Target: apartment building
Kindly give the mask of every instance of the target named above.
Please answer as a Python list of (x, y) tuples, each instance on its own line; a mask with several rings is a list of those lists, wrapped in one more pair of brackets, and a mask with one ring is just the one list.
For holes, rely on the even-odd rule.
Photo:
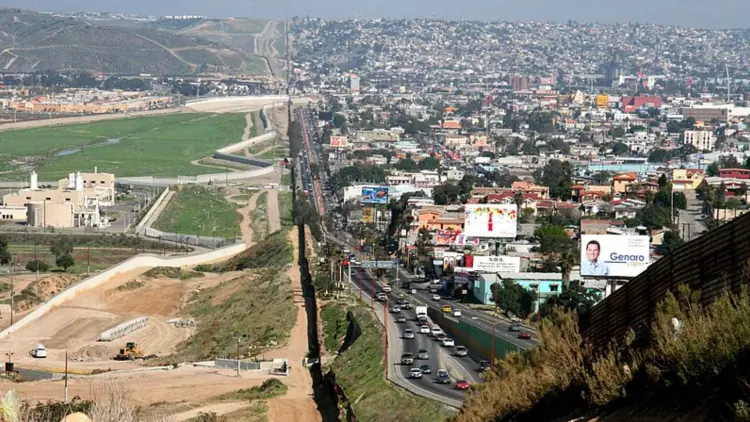
[(705, 130), (692, 130), (683, 132), (683, 143), (686, 145), (691, 145), (700, 151), (712, 151), (715, 145), (716, 137), (713, 132)]

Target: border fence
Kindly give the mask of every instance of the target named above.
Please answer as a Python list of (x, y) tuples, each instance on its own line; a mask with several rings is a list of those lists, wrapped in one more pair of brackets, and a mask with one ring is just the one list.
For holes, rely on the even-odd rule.
[(737, 295), (750, 276), (750, 266), (746, 265), (750, 259), (750, 214), (746, 214), (691, 241), (652, 264), (642, 273), (620, 288), (579, 318), (579, 328), (583, 338), (597, 347), (604, 347), (613, 339), (621, 339), (629, 329), (633, 329), (640, 341), (648, 340), (657, 305), (665, 298), (667, 291), (673, 290), (682, 283), (701, 293), (700, 300), (703, 305), (709, 304), (727, 291)]

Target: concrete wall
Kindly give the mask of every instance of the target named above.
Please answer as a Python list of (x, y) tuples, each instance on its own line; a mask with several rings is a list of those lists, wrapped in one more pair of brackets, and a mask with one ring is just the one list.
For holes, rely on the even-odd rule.
[(268, 132), (261, 135), (253, 137), (243, 141), (224, 147), (215, 151), (218, 153), (230, 153), (238, 151), (250, 146), (266, 141), (274, 139), (276, 136), (276, 132)]
[(136, 227), (136, 233), (140, 233), (144, 227), (149, 226), (149, 220), (153, 218), (155, 212), (162, 204), (164, 202), (170, 191), (168, 187), (166, 187), (156, 200), (151, 205), (145, 216), (142, 218)]
[(220, 183), (227, 181), (245, 180), (254, 178), (269, 174), (273, 172), (273, 166), (263, 168), (243, 171), (223, 173), (207, 174), (196, 176), (158, 177), (151, 176), (118, 178), (117, 183), (123, 185), (153, 186), (162, 187), (173, 185), (199, 184)]
[(10, 327), (0, 332), (0, 339), (7, 337), (12, 332), (22, 328), (35, 321), (55, 307), (60, 305), (82, 292), (98, 287), (116, 276), (138, 268), (150, 268), (158, 266), (183, 267), (227, 259), (245, 250), (245, 243), (241, 243), (210, 251), (206, 253), (167, 258), (151, 254), (139, 254), (125, 261), (98, 274), (88, 278), (76, 285), (72, 286), (46, 302)]
[[(232, 369), (237, 370), (237, 360), (233, 359), (227, 359), (215, 358), (215, 367), (217, 368)], [(240, 361), (240, 370), (247, 370), (245, 371), (253, 370), (257, 370), (261, 369), (261, 362), (245, 361)]]

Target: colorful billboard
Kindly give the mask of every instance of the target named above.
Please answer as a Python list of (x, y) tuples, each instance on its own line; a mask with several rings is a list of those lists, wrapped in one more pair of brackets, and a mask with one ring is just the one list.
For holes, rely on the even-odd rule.
[(637, 276), (650, 265), (649, 236), (601, 235), (581, 235), (581, 275), (587, 277), (615, 277), (628, 278)]
[(339, 148), (347, 148), (349, 145), (348, 140), (346, 136), (330, 136), (330, 147)]
[(521, 258), (519, 257), (503, 256), (473, 256), (473, 270), (479, 272), (493, 273), (502, 272), (520, 272), (520, 266)]
[(465, 207), (465, 234), (467, 237), (490, 238), (515, 238), (517, 231), (517, 206), (514, 204), (467, 204)]
[(367, 204), (388, 204), (388, 187), (362, 187), (360, 201), (360, 203)]
[(461, 229), (447, 229), (441, 230), (439, 229), (432, 233), (434, 245), (453, 245), (458, 246), (475, 245), (479, 245), (479, 240), (475, 239), (467, 242), (465, 234), (463, 233)]
[(364, 208), (362, 209), (362, 213), (361, 222), (365, 224), (370, 224), (374, 223), (374, 210), (375, 209), (367, 207), (369, 208)]

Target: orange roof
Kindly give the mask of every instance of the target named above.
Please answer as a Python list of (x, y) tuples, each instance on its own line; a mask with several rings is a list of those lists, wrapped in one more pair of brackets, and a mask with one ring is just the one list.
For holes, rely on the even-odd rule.
[(460, 129), (461, 125), (460, 121), (450, 120), (446, 120), (445, 122), (444, 120), (442, 127), (448, 129)]
[(620, 173), (613, 177), (613, 180), (636, 180), (637, 177), (635, 173)]

